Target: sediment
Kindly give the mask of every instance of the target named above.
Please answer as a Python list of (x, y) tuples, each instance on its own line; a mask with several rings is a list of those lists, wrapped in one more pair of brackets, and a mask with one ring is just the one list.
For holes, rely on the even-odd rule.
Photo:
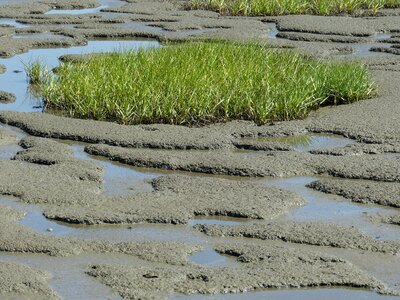
[(45, 215), (49, 218), (75, 223), (95, 224), (100, 223), (136, 223), (140, 222), (184, 224), (197, 215), (217, 215), (261, 219), (270, 219), (287, 212), (290, 208), (304, 204), (304, 199), (291, 192), (285, 191), (253, 182), (233, 180), (218, 178), (175, 176), (163, 176), (152, 181), (153, 190), (149, 192), (142, 192), (128, 197), (114, 198), (102, 195), (102, 169), (98, 164), (88, 161), (81, 161), (72, 157), (70, 146), (47, 139), (30, 137), (21, 140), (20, 145), (27, 149), (20, 152), (14, 157), (14, 161), (6, 161), (0, 162), (0, 193), (19, 197), (23, 202), (38, 204), (43, 207)]
[[(15, 196), (20, 202), (38, 205), (47, 218), (75, 224), (122, 224), (147, 223), (185, 224), (197, 216), (227, 216), (266, 221), (251, 225), (197, 225), (196, 229), (216, 238), (224, 236), (227, 243), (220, 245), (212, 238), (211, 246), (218, 252), (236, 260), (238, 267), (205, 267), (188, 262), (188, 256), (201, 247), (177, 243), (120, 243), (41, 234), (19, 223), (24, 214), (0, 205), (0, 248), (1, 252), (65, 256), (102, 253), (134, 255), (144, 261), (142, 267), (107, 265), (90, 266), (88, 274), (116, 290), (122, 297), (130, 299), (159, 299), (168, 297), (171, 293), (194, 294), (232, 293), (270, 288), (352, 287), (375, 290), (383, 294), (394, 294), (380, 281), (339, 257), (313, 252), (309, 248), (337, 250), (391, 257), (400, 251), (398, 241), (382, 241), (369, 237), (356, 229), (332, 224), (272, 220), (304, 204), (304, 200), (294, 193), (256, 183), (251, 177), (279, 177), (325, 175), (332, 176), (312, 183), (309, 187), (325, 193), (342, 196), (354, 202), (399, 207), (400, 131), (399, 123), (400, 65), (397, 55), (400, 9), (383, 9), (374, 18), (362, 15), (323, 17), (318, 16), (242, 17), (222, 16), (214, 12), (184, 9), (185, 1), (128, 0), (105, 9), (103, 13), (83, 15), (46, 15), (50, 9), (73, 9), (98, 7), (98, 3), (92, 0), (43, 1), (8, 1), (7, 5), (0, 5), (0, 17), (14, 19), (30, 27), (0, 26), (0, 57), (9, 57), (35, 48), (66, 47), (86, 44), (88, 40), (96, 38), (150, 38), (161, 42), (194, 40), (227, 39), (237, 41), (257, 40), (273, 48), (293, 50), (322, 59), (340, 59), (336, 55), (351, 55), (360, 43), (389, 43), (371, 50), (387, 52), (385, 56), (349, 57), (369, 66), (379, 94), (374, 98), (343, 106), (325, 107), (313, 112), (305, 120), (274, 122), (261, 126), (243, 120), (192, 128), (169, 125), (148, 125), (126, 126), (113, 123), (74, 119), (41, 113), (0, 112), (0, 122), (21, 128), (30, 135), (18, 143), (22, 148), (11, 161), (0, 161), (0, 194)], [(95, 143), (87, 146), (86, 152), (135, 166), (204, 173), (209, 177), (186, 174), (161, 176), (150, 181), (151, 191), (134, 193), (123, 197), (109, 197), (104, 194), (103, 168), (97, 162), (75, 159), (71, 147), (49, 138)], [(0, 296), (33, 294), (43, 298), (58, 298), (49, 286), (47, 274), (29, 267), (0, 262)], [(287, 143), (259, 142), (255, 138), (297, 135), (306, 133), (338, 134), (356, 140), (356, 144), (338, 148), (300, 153)], [(50, 33), (66, 36), (58, 39), (15, 39), (15, 34)], [(368, 216), (370, 221), (398, 225), (398, 214)], [(18, 139), (8, 129), (0, 128), (0, 145), (14, 145)], [(267, 34), (277, 26), (279, 38), (271, 39)], [(285, 241), (289, 247), (277, 246), (271, 240)], [(391, 38), (378, 38), (377, 33), (391, 34)], [(248, 241), (237, 242), (236, 237), (247, 237)], [(221, 179), (217, 174), (232, 176)], [(0, 64), (0, 75), (6, 68)]]
[(400, 250), (400, 243), (396, 241), (381, 241), (375, 240), (363, 234), (357, 229), (350, 227), (346, 227), (338, 225), (316, 222), (296, 222), (289, 221), (285, 222), (275, 222), (260, 224), (232, 226), (228, 225), (195, 225), (196, 229), (210, 236), (223, 237), (245, 237), (254, 239), (269, 240), (280, 240), (291, 243), (326, 246), (349, 249), (367, 250), (367, 251), (388, 253), (396, 255)]
[(387, 206), (396, 207), (400, 207), (400, 184), (397, 182), (377, 182), (365, 180), (322, 179), (309, 184), (308, 187), (325, 193), (338, 195), (355, 202), (367, 204), (372, 203)]
[(0, 91), (0, 103), (12, 103), (16, 101), (16, 98), (15, 94), (3, 91)]
[(374, 214), (376, 215), (369, 215), (368, 218), (370, 221), (378, 223), (384, 223), (389, 224), (396, 225), (400, 226), (400, 214), (388, 215)]
[[(240, 264), (237, 268), (176, 267), (158, 268), (150, 268), (146, 267), (136, 268), (106, 265), (93, 265), (87, 273), (103, 283), (110, 286), (126, 299), (166, 299), (171, 293), (191, 294), (198, 293), (202, 294), (233, 293), (270, 288), (286, 288), (326, 286), (340, 286), (361, 287), (375, 290), (379, 292), (386, 293), (384, 285), (346, 261), (335, 257), (312, 252), (300, 252), (282, 247), (270, 246), (250, 246), (224, 245), (216, 248), (219, 252), (237, 259)], [(330, 270), (328, 275), (326, 269)]]
[(40, 270), (14, 263), (0, 262), (0, 296), (6, 298), (14, 299), (14, 297), (21, 297), (21, 295), (25, 295), (27, 297), (39, 297), (47, 299), (60, 299), (50, 287), (48, 281), (50, 279), (50, 275), (45, 273)]
[(187, 256), (192, 253), (199, 250), (199, 247), (180, 243), (166, 242), (153, 243), (147, 242), (132, 242), (112, 243), (107, 241), (97, 240), (89, 240), (67, 237), (50, 236), (35, 232), (17, 222), (25, 216), (18, 211), (4, 206), (0, 206), (0, 222), (2, 229), (0, 236), (0, 251), (11, 253), (19, 253), (42, 254), (65, 257), (87, 253), (121, 253), (136, 256), (147, 261), (171, 264), (184, 265), (188, 264)]

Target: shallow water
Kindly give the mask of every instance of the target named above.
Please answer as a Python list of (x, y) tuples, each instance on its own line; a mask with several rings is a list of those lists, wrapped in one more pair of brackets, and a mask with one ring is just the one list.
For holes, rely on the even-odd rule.
[(277, 35), (279, 32), (275, 23), (266, 23), (269, 24), (271, 27), (267, 34), (267, 37), (271, 39), (277, 39)]
[(294, 178), (280, 179), (262, 180), (263, 183), (283, 189), (293, 191), (305, 199), (306, 203), (304, 206), (290, 210), (289, 214), (280, 218), (283, 220), (308, 221), (315, 221), (327, 223), (338, 224), (346, 226), (353, 226), (371, 237), (383, 240), (400, 240), (400, 232), (396, 226), (387, 224), (375, 224), (366, 220), (366, 214), (374, 214), (379, 213), (383, 215), (388, 214), (399, 213), (399, 209), (370, 204), (370, 205), (360, 204), (346, 200), (338, 196), (322, 193), (306, 187), (306, 185), (319, 179), (315, 177), (292, 177)]
[(108, 8), (114, 8), (119, 7), (127, 3), (121, 0), (97, 0), (97, 2), (101, 5), (99, 6), (94, 8), (76, 9), (64, 10), (54, 9), (47, 12), (44, 14), (54, 15), (67, 14), (71, 15), (92, 14), (96, 14), (101, 13), (102, 10)]
[(74, 143), (63, 141), (63, 142), (71, 145), (72, 147), (75, 158), (79, 159), (96, 161), (102, 165), (105, 171), (103, 177), (103, 184), (104, 194), (111, 197), (120, 197), (130, 195), (139, 192), (151, 191), (152, 189), (150, 181), (164, 174), (158, 173), (154, 170), (150, 171), (145, 171), (145, 169), (130, 167), (117, 162), (112, 162), (106, 158), (89, 155), (84, 150), (85, 144), (81, 143)]
[(93, 14), (100, 13), (101, 10), (110, 7), (107, 5), (101, 5), (101, 6), (94, 8), (79, 9), (69, 10), (57, 10), (59, 9), (50, 10), (44, 14), (53, 15), (69, 14), (72, 15), (89, 14)]
[(380, 52), (371, 51), (372, 48), (377, 47), (390, 47), (393, 45), (386, 43), (369, 43), (365, 44), (351, 44), (354, 50), (353, 53), (349, 54), (338, 55), (338, 57), (359, 57), (384, 56), (391, 55), (390, 53)]
[[(0, 25), (8, 25), (12, 26), (16, 28), (27, 28), (31, 26), (29, 25), (28, 25), (15, 21), (17, 20), (5, 18), (0, 18)], [(1, 5), (1, 1), (0, 3)]]
[(67, 48), (41, 49), (35, 49), (23, 54), (17, 55), (11, 58), (4, 58), (0, 59), (0, 64), (7, 66), (7, 72), (1, 75), (0, 86), (0, 90), (10, 92), (15, 94), (17, 98), (16, 102), (7, 104), (0, 104), (0, 110), (11, 110), (23, 112), (38, 112), (42, 111), (42, 103), (33, 97), (29, 90), (29, 86), (24, 69), (24, 65), (30, 62), (39, 61), (45, 63), (50, 69), (57, 66), (59, 62), (58, 58), (62, 55), (67, 54), (83, 54), (99, 52), (108, 52), (129, 49), (136, 50), (142, 48), (155, 47), (159, 46), (159, 42), (146, 40), (103, 40), (101, 41), (89, 41), (87, 45)]
[(276, 142), (288, 144), (292, 146), (296, 150), (302, 152), (306, 152), (319, 149), (330, 149), (344, 147), (356, 143), (354, 140), (337, 135), (329, 134), (320, 134), (311, 133), (307, 134), (299, 135), (276, 137), (267, 137), (245, 138), (242, 140), (247, 141), (267, 142)]
[(358, 300), (376, 300), (380, 299), (385, 300), (392, 300), (399, 299), (398, 297), (384, 296), (371, 292), (352, 289), (328, 288), (322, 288), (313, 290), (307, 289), (285, 290), (275, 290), (252, 292), (241, 294), (229, 294), (207, 295), (179, 296), (173, 296), (169, 299), (172, 300), (226, 300), (249, 299), (256, 300), (328, 300), (343, 300), (347, 299)]
[(238, 264), (233, 258), (228, 256), (219, 254), (218, 252), (211, 248), (208, 248), (201, 251), (197, 252), (189, 257), (189, 260), (194, 263), (204, 266), (209, 267), (236, 267)]

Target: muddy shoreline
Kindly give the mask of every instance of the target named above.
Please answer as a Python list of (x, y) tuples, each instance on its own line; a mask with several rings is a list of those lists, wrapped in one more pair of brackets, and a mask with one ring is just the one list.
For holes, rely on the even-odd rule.
[[(0, 236), (0, 298), (16, 297), (110, 299), (173, 299), (177, 296), (201, 295), (237, 293), (241, 300), (251, 296), (250, 291), (258, 291), (267, 297), (269, 288), (286, 289), (294, 297), (298, 288), (306, 288), (304, 299), (310, 299), (311, 291), (325, 286), (363, 289), (370, 299), (397, 299), (400, 294), (399, 226), (400, 160), (400, 104), (400, 60), (398, 55), (400, 9), (382, 9), (377, 16), (289, 16), (252, 18), (221, 16), (214, 12), (184, 9), (185, 1), (88, 0), (42, 1), (0, 1)], [(369, 66), (379, 89), (377, 97), (349, 105), (321, 108), (303, 120), (272, 123), (261, 127), (245, 120), (192, 128), (158, 124), (127, 126), (106, 122), (73, 119), (40, 112), (42, 105), (11, 89), (26, 89), (25, 76), (17, 58), (39, 55), (29, 50), (91, 45), (90, 41), (100, 38), (117, 41), (141, 38), (144, 46), (159, 46), (159, 42), (213, 39), (258, 40), (274, 48), (288, 48), (322, 59), (357, 60)], [(314, 135), (320, 135), (322, 142), (313, 146)], [(343, 290), (346, 297), (358, 291)], [(323, 216), (314, 220), (309, 212)], [(84, 53), (79, 48), (71, 56)]]

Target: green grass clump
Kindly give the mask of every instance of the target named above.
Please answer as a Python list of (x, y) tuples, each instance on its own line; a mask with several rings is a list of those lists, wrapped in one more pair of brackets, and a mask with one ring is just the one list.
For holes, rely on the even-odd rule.
[(348, 103), (371, 97), (374, 93), (374, 87), (366, 67), (355, 63), (328, 62), (314, 59), (292, 52), (269, 49), (257, 43), (207, 42), (192, 43), (141, 50), (137, 52), (111, 53), (92, 57), (83, 62), (61, 64), (57, 74), (42, 84), (42, 92), (45, 99), (47, 108), (61, 110), (74, 117), (116, 121), (125, 124), (156, 123), (183, 124), (200, 124), (237, 119), (252, 120), (261, 125), (271, 120), (287, 120), (305, 117), (310, 111), (322, 105)]
[(50, 73), (45, 65), (45, 64), (38, 60), (36, 61), (25, 64), (24, 65), (25, 72), (28, 78), (29, 83), (33, 85), (38, 85), (43, 82), (47, 80), (50, 75)]
[(386, 8), (393, 8), (400, 7), (400, 0), (191, 0), (189, 3), (189, 9), (203, 9), (212, 10), (224, 14), (239, 16), (262, 16), (279, 15), (302, 14), (327, 15), (334, 15), (346, 13), (350, 14), (360, 9), (365, 9), (370, 11), (375, 14), (381, 9)]

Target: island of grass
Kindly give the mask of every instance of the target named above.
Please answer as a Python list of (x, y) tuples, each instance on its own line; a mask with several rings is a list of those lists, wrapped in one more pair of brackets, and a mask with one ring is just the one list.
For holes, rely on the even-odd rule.
[(190, 0), (189, 5), (189, 9), (203, 9), (215, 11), (221, 14), (239, 16), (265, 16), (299, 14), (328, 15), (351, 14), (360, 9), (369, 11), (375, 15), (380, 9), (387, 8), (395, 8), (400, 7), (400, 0)]
[(329, 62), (312, 58), (287, 50), (274, 50), (258, 43), (212, 42), (193, 42), (184, 44), (141, 50), (137, 52), (129, 51), (89, 56), (87, 60), (63, 63), (57, 70), (57, 75), (46, 75), (41, 82), (41, 90), (47, 109), (57, 110), (73, 117), (114, 121), (124, 124), (158, 123), (196, 125), (240, 119), (253, 121), (261, 125), (273, 120), (287, 120), (303, 118), (312, 110), (324, 105), (349, 103), (372, 97), (376, 92), (368, 70), (365, 66), (351, 62)]

